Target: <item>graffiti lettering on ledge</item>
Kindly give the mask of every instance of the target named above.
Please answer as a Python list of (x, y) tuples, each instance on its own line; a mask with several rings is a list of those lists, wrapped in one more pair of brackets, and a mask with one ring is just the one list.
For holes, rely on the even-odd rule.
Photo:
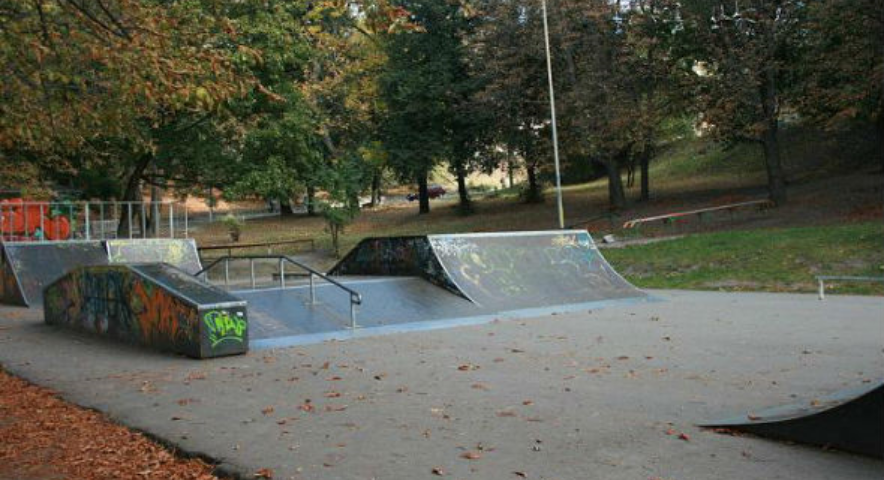
[(203, 317), (204, 323), (207, 327), (209, 340), (212, 348), (225, 341), (230, 341), (242, 343), (247, 324), (246, 320), (242, 317), (242, 312), (237, 312), (236, 317), (232, 317), (228, 311), (224, 310), (213, 310), (206, 313)]

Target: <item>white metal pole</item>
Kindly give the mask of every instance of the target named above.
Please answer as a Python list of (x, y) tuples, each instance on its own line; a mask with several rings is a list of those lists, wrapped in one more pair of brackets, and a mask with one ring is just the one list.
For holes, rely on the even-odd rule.
[(551, 113), (551, 120), (556, 182), (556, 189), (558, 220), (560, 229), (564, 229), (564, 215), (561, 184), (560, 165), (559, 159), (556, 116), (554, 92), (553, 79), (550, 48), (546, 0), (542, 0), (542, 6), (545, 46), (549, 88), (549, 94)]

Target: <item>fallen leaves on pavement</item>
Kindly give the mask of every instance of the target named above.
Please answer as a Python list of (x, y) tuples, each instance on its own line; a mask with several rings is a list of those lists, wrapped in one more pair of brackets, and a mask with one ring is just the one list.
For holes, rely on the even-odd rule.
[(81, 480), (128, 479), (217, 480), (211, 473), (213, 467), (198, 459), (183, 459), (143, 435), (111, 422), (99, 413), (81, 408), (63, 401), (46, 389), (35, 386), (0, 370), (0, 447), (0, 477), (25, 478), (61, 478)]

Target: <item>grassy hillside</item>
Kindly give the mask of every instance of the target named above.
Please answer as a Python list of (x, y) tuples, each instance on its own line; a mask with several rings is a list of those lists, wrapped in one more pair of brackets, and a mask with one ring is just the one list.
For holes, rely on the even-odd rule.
[[(884, 276), (884, 223), (871, 222), (837, 226), (813, 227), (720, 232), (690, 236), (676, 240), (605, 250), (604, 255), (625, 277), (641, 287), (717, 290), (816, 291), (815, 275)], [(844, 283), (832, 285), (833, 293), (871, 293), (884, 294), (884, 284)]]

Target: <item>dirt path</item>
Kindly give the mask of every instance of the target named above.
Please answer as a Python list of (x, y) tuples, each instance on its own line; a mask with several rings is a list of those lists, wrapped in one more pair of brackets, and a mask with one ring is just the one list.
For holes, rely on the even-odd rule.
[(81, 408), (61, 400), (50, 391), (30, 384), (0, 370), (0, 480), (28, 479), (39, 480), (74, 479), (79, 480), (128, 479), (216, 480), (211, 466), (198, 459), (183, 459), (142, 435), (110, 422), (99, 413)]

